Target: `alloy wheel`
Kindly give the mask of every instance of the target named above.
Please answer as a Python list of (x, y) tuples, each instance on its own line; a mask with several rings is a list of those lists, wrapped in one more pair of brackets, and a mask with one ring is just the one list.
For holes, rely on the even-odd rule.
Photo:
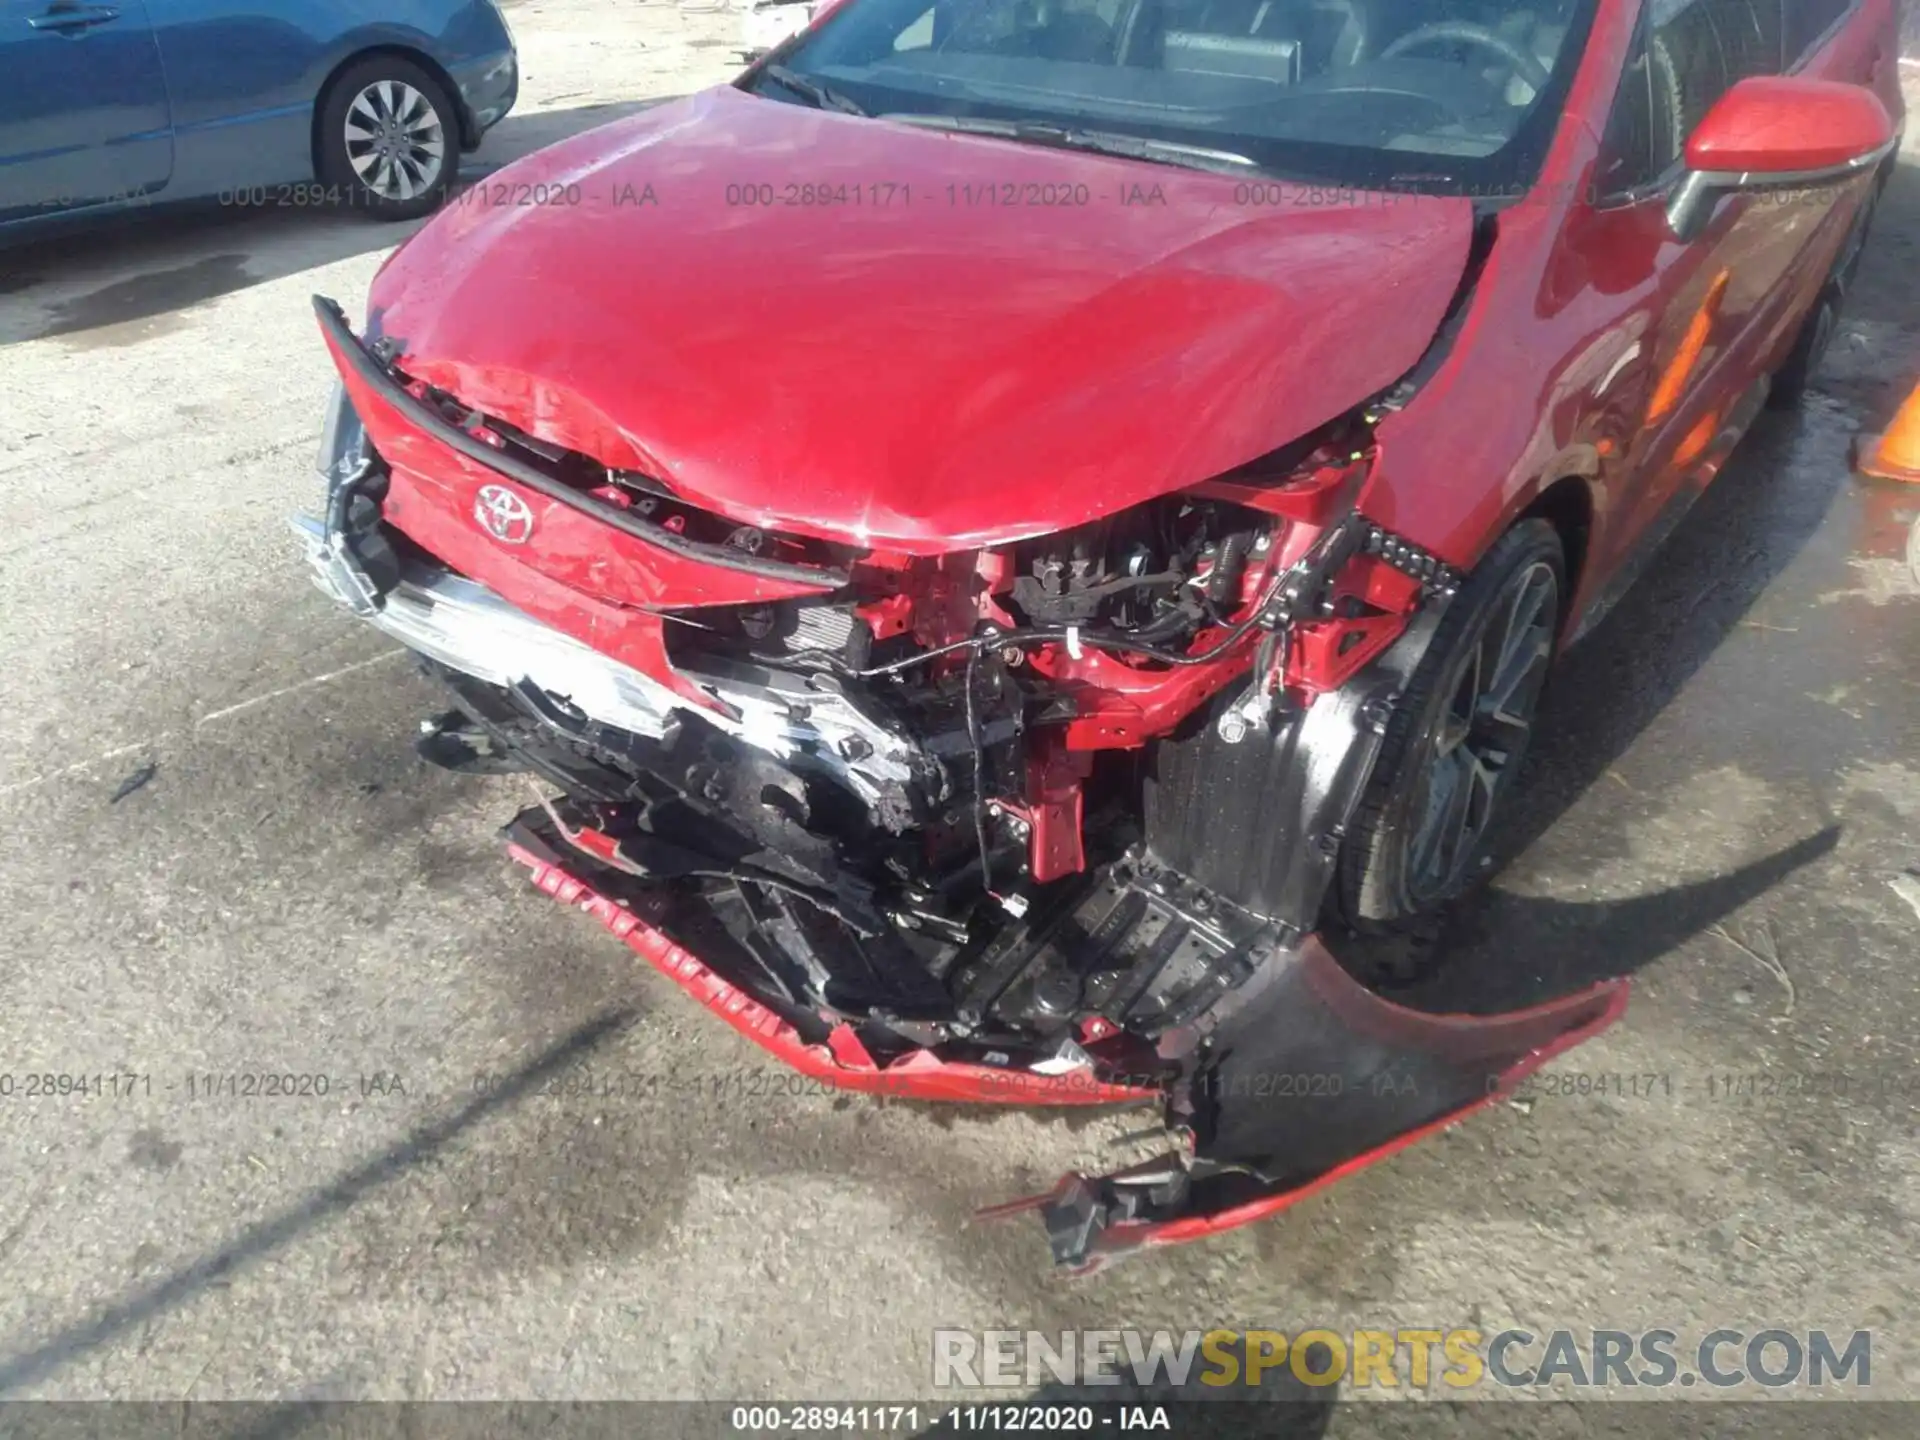
[(1419, 797), (1408, 872), (1409, 887), (1421, 902), (1442, 898), (1457, 888), (1477, 858), (1497, 805), (1529, 738), (1549, 663), (1559, 608), (1559, 583), (1554, 567), (1541, 560), (1519, 572), (1476, 643), (1470, 649), (1432, 733)]
[(356, 175), (369, 191), (387, 201), (408, 201), (428, 192), (439, 180), (445, 167), (447, 139), (441, 118), (429, 97), (403, 80), (387, 79), (373, 82), (359, 92), (347, 108), (344, 126), (347, 157)]

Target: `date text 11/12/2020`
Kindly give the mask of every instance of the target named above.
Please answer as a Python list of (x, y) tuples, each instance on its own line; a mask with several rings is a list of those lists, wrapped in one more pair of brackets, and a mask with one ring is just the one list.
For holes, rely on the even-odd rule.
[(111, 1099), (130, 1100), (173, 1096), (188, 1102), (221, 1099), (256, 1100), (405, 1097), (410, 1093), (407, 1081), (397, 1072), (377, 1071), (340, 1075), (323, 1072), (182, 1072), (173, 1075), (126, 1071), (57, 1072), (46, 1071), (0, 1072), (0, 1101)]

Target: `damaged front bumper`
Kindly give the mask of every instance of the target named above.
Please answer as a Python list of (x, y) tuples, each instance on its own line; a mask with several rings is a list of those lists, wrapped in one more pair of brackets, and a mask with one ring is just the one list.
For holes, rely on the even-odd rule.
[[(564, 696), (572, 709), (608, 728), (657, 739), (666, 736), (687, 702), (659, 681), (528, 615), (482, 585), (442, 569), (396, 560), (383, 591), (340, 531), (309, 515), (296, 515), (288, 522), (303, 544), (314, 582), (322, 592), (416, 653), (484, 683), (508, 689), (529, 681), (543, 693)], [(761, 674), (751, 683), (716, 668), (687, 672), (687, 679), (719, 704), (703, 718), (764, 753), (790, 759), (803, 754), (868, 803), (880, 804), (886, 791), (913, 778), (913, 747), (906, 736), (841, 691), (815, 686), (790, 696), (782, 694), (781, 677)], [(805, 720), (795, 718), (804, 700)]]
[(962, 1056), (922, 1047), (883, 1063), (868, 1051), (851, 1025), (786, 1014), (758, 1001), (671, 936), (671, 904), (557, 839), (548, 817), (538, 809), (523, 813), (505, 829), (509, 853), (545, 895), (586, 912), (732, 1028), (804, 1074), (851, 1091), (932, 1101), (1049, 1105), (1161, 1103), (1177, 1148), (1158, 1158), (1106, 1176), (1067, 1175), (1050, 1193), (983, 1209), (982, 1219), (1034, 1212), (1043, 1221), (1056, 1265), (1086, 1275), (1132, 1253), (1197, 1240), (1262, 1220), (1510, 1094), (1529, 1073), (1618, 1020), (1627, 1003), (1627, 982), (1615, 979), (1541, 1006), (1495, 1015), (1429, 1014), (1390, 1002), (1356, 982), (1313, 935), (1264, 959), (1255, 975), (1211, 1013), (1216, 1023), (1177, 1072), (1129, 1074), (1113, 1061), (1014, 1069), (1005, 1055)]
[[(1495, 1016), (1428, 1015), (1385, 1000), (1354, 981), (1312, 934), (1271, 926), (1216, 941), (1213, 958), (1233, 957), (1243, 969), (1227, 993), (1184, 991), (1160, 973), (1128, 972), (1163, 984), (1169, 1022), (1151, 1049), (1130, 1044), (1117, 1023), (1086, 1021), (1050, 1053), (1019, 1053), (948, 1030), (923, 1046), (873, 1045), (854, 1022), (758, 999), (740, 973), (702, 957), (699, 942), (738, 955), (710, 916), (585, 849), (543, 808), (532, 808), (506, 827), (509, 853), (545, 895), (588, 912), (650, 964), (750, 1040), (802, 1073), (850, 1091), (932, 1101), (1043, 1105), (1159, 1104), (1175, 1144), (1166, 1156), (1109, 1176), (1068, 1175), (1051, 1193), (982, 1213), (1037, 1212), (1058, 1265), (1083, 1274), (1134, 1251), (1192, 1240), (1264, 1218), (1497, 1099), (1546, 1059), (1612, 1023), (1626, 1004), (1625, 982), (1611, 982), (1543, 1007)], [(371, 623), (425, 657), (497, 686), (534, 680), (605, 723), (659, 734), (680, 702), (655, 681), (528, 617), (478, 585), (447, 574), (407, 574), (382, 596)], [(1323, 883), (1329, 848), (1299, 841), (1342, 825), (1371, 761), (1369, 707), (1392, 694), (1398, 678), (1388, 665), (1369, 692), (1312, 707), (1274, 747), (1242, 746), (1237, 753), (1283, 777), (1265, 783), (1260, 838), (1226, 796), (1197, 798), (1218, 808), (1216, 853), (1180, 856), (1192, 869), (1285, 844), (1300, 857), (1274, 904), (1291, 904)], [(1185, 871), (1137, 863), (1101, 877), (1124, 893), (1083, 927), (1095, 931), (1129, 906), (1145, 945), (1211, 910), (1203, 888), (1184, 896)], [(362, 583), (342, 583), (324, 523), (296, 519), (317, 585), (350, 607)], [(1005, 980), (983, 980), (973, 1003), (988, 1008), (1011, 985), (1045, 986), (1050, 971), (1009, 944)], [(1344, 763), (1315, 772), (1310, 755), (1338, 754)], [(1127, 1001), (1108, 996), (1107, 1012), (1124, 1019)], [(1161, 967), (1182, 959), (1161, 939)], [(1207, 983), (1231, 970), (1199, 969)]]
[[(333, 599), (439, 668), (477, 741), (558, 786), (563, 796), (517, 816), (506, 830), (510, 855), (559, 901), (585, 909), (661, 972), (748, 1037), (806, 1074), (842, 1088), (928, 1100), (1070, 1105), (1158, 1102), (1175, 1144), (1165, 1157), (1107, 1177), (1068, 1176), (1052, 1193), (1001, 1210), (1037, 1209), (1057, 1262), (1080, 1272), (1148, 1246), (1182, 1242), (1275, 1211), (1487, 1103), (1551, 1055), (1609, 1024), (1624, 1007), (1622, 982), (1495, 1017), (1427, 1015), (1392, 1004), (1352, 980), (1313, 933), (1339, 844), (1359, 804), (1391, 713), (1433, 631), (1432, 611), (1417, 614), (1385, 649), (1310, 703), (1263, 707), (1261, 725), (1169, 728), (1157, 740), (1128, 834), (1081, 858), (1080, 794), (1068, 771), (1074, 863), (1032, 874), (1024, 893), (993, 891), (985, 838), (980, 868), (964, 879), (979, 907), (960, 922), (914, 878), (882, 891), (812, 822), (810, 781), (822, 775), (878, 821), (868, 838), (897, 846), (931, 785), (946, 783), (956, 720), (933, 705), (903, 712), (835, 676), (700, 653), (659, 670), (671, 683), (586, 640), (603, 634), (598, 617), (646, 615), (644, 607), (590, 599), (527, 568), (498, 581), (540, 615), (511, 602), (424, 548), (439, 533), (390, 530), (369, 443), (345, 404), (336, 404), (320, 465), (330, 484), (324, 519), (294, 519), (315, 581)], [(829, 571), (756, 558), (615, 515), (664, 570), (805, 594), (838, 588)], [(471, 467), (502, 466), (472, 435), (437, 421), (352, 338), (335, 309), (321, 311), (345, 373), (359, 375), (392, 424), (417, 423)], [(1333, 526), (1292, 572), (1323, 581), (1365, 538), (1360, 527)], [(605, 507), (524, 466), (501, 471), (588, 521)], [(1041, 805), (1012, 812), (996, 793), (1000, 816), (1047, 854)], [(1046, 796), (1059, 750), (1038, 742), (1029, 757), (1032, 795)], [(903, 713), (947, 725), (947, 750)], [(960, 735), (992, 741), (969, 712)], [(621, 653), (660, 661), (654, 640)]]
[(1067, 1176), (1048, 1194), (993, 1208), (991, 1215), (1039, 1212), (1057, 1264), (1086, 1274), (1132, 1252), (1204, 1238), (1269, 1217), (1504, 1097), (1543, 1063), (1606, 1028), (1625, 1011), (1627, 982), (1614, 979), (1534, 1008), (1493, 1015), (1433, 1014), (1398, 1005), (1361, 986), (1311, 935), (1233, 998), (1189, 1084), (1175, 1094), (1186, 1149), (1105, 1177)]
[(537, 808), (521, 813), (504, 831), (510, 858), (530, 871), (535, 886), (560, 903), (585, 910), (664, 975), (746, 1037), (803, 1074), (851, 1091), (924, 1100), (1040, 1105), (1093, 1105), (1134, 1103), (1158, 1099), (1163, 1093), (1153, 1077), (1124, 1078), (1099, 1071), (1088, 1057), (1063, 1057), (1025, 1069), (918, 1048), (884, 1061), (871, 1054), (852, 1025), (784, 1011), (757, 1000), (667, 933), (673, 903), (662, 892), (633, 888), (619, 872), (610, 871), (559, 838), (547, 812)]

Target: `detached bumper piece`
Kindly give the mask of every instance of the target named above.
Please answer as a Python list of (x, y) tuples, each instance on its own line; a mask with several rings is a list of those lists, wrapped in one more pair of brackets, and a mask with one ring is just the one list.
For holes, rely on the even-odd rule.
[(536, 808), (520, 814), (505, 830), (510, 855), (552, 899), (588, 912), (651, 965), (746, 1037), (804, 1074), (848, 1090), (926, 1100), (1038, 1105), (1161, 1103), (1177, 1146), (1163, 1157), (1105, 1177), (1067, 1175), (1051, 1193), (986, 1209), (983, 1218), (1037, 1211), (1057, 1265), (1087, 1275), (1127, 1254), (1213, 1235), (1269, 1216), (1509, 1094), (1529, 1072), (1611, 1024), (1625, 1010), (1627, 983), (1611, 981), (1549, 1004), (1500, 1015), (1434, 1015), (1395, 1005), (1356, 983), (1313, 936), (1288, 951), (1259, 945), (1254, 975), (1208, 1012), (1209, 1030), (1185, 1057), (1163, 1038), (1159, 1056), (1129, 1053), (1126, 1036), (1085, 1030), (1051, 1059), (1026, 1058), (956, 1039), (878, 1054), (845, 1019), (758, 997), (701, 954), (745, 958), (707, 896), (681, 893), (626, 873), (616, 852), (597, 861), (557, 814)]
[(1195, 1240), (1266, 1218), (1510, 1094), (1519, 1081), (1554, 1056), (1596, 1034), (1623, 1014), (1629, 990), (1619, 979), (1540, 1006), (1494, 1015), (1433, 1015), (1397, 1005), (1360, 986), (1313, 936), (1270, 965), (1230, 1002), (1187, 1081), (1171, 1095), (1170, 1119), (1184, 1146), (1162, 1158), (1099, 1178), (1070, 1174), (1050, 1193), (987, 1210), (988, 1217), (1036, 1210), (1045, 1225), (1056, 1263), (1082, 1275), (1143, 1249)]
[(917, 1048), (881, 1058), (870, 1051), (851, 1025), (801, 1009), (778, 1007), (754, 997), (667, 933), (697, 934), (718, 948), (730, 948), (719, 920), (696, 899), (690, 902), (655, 884), (638, 884), (614, 867), (593, 861), (560, 836), (553, 815), (536, 808), (521, 814), (504, 829), (510, 858), (529, 869), (535, 886), (561, 903), (585, 910), (661, 973), (741, 1033), (802, 1073), (850, 1090), (924, 1100), (1053, 1105), (1136, 1103), (1160, 1097), (1157, 1085), (1105, 1078), (1092, 1061), (1044, 1070), (1011, 1067), (1008, 1056)]

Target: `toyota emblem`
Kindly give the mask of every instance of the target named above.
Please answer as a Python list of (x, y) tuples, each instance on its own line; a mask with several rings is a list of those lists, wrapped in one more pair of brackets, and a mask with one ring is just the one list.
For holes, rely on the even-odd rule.
[(517, 545), (525, 543), (531, 536), (534, 526), (533, 513), (525, 501), (514, 491), (502, 485), (488, 485), (481, 488), (476, 497), (473, 513), (476, 523), (495, 539), (503, 543)]

